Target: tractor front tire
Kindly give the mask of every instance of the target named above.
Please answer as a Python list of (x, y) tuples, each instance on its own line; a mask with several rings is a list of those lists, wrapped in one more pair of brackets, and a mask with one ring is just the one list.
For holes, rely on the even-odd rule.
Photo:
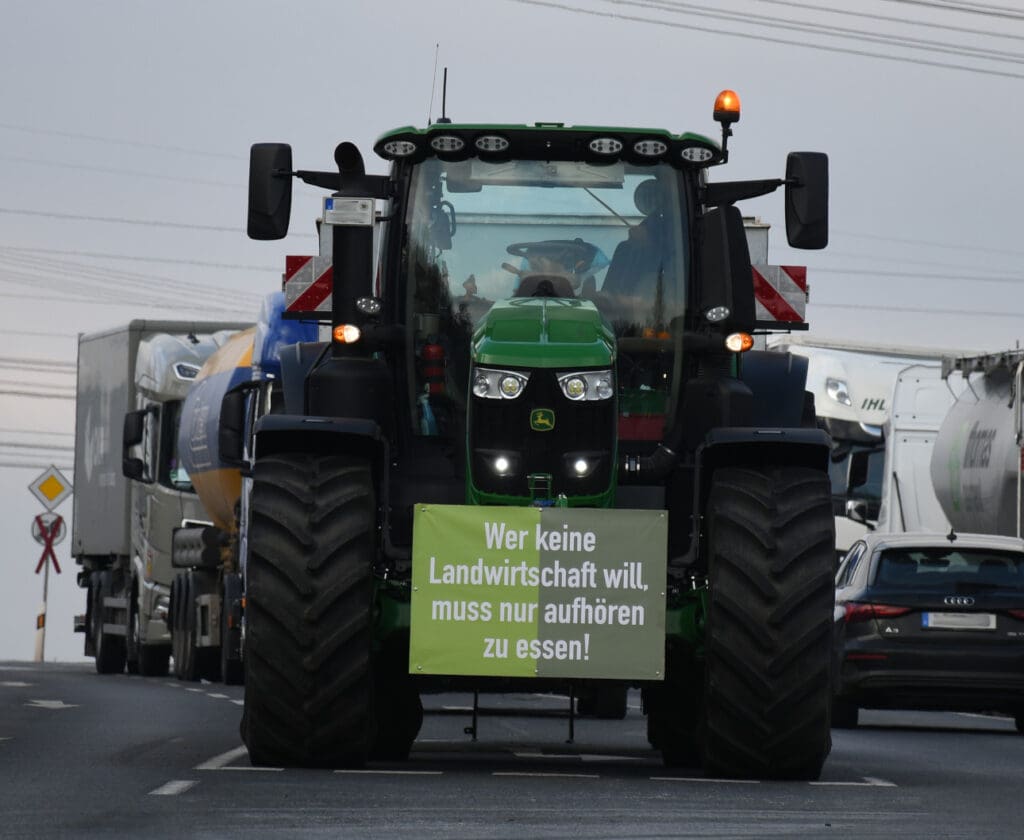
[(699, 735), (702, 764), (708, 776), (816, 780), (831, 749), (830, 728), (834, 528), (828, 477), (821, 471), (797, 466), (767, 466), (763, 468), (721, 468), (713, 475), (708, 508), (709, 580), (703, 718)]
[(245, 697), (241, 733), (254, 766), (347, 767), (362, 765), (370, 754), (377, 733), (373, 707), (373, 665), (371, 657), (372, 571), (375, 554), (376, 511), (371, 468), (366, 458), (286, 452), (259, 459), (254, 467), (246, 590)]

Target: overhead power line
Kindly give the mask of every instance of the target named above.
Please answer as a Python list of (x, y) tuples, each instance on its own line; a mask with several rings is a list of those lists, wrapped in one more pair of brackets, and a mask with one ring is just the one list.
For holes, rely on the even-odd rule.
[[(192, 223), (184, 223), (160, 220), (97, 216), (78, 214), (59, 213), (51, 211), (41, 211), (18, 208), (8, 208), (0, 207), (1, 214), (33, 216), (80, 221), (92, 221), (106, 223), (148, 226), (175, 229), (188, 229), (230, 233), (234, 234), (243, 233), (244, 228), (210, 225), (203, 225)], [(294, 237), (307, 238), (316, 238), (315, 234), (296, 234), (289, 234)], [(526, 2), (526, 0), (517, 0), (517, 2)]]
[(58, 136), (75, 139), (84, 139), (108, 144), (151, 149), (182, 154), (232, 160), (245, 160), (244, 156), (213, 151), (193, 149), (179, 146), (153, 143), (123, 138), (116, 138), (54, 129), (50, 129), (6, 123), (0, 123), (0, 129), (40, 135)]
[(138, 178), (149, 179), (216, 187), (228, 188), (241, 191), (247, 189), (244, 183), (219, 181), (208, 179), (188, 178), (171, 175), (138, 170), (131, 170), (100, 166), (89, 164), (74, 163), (41, 159), (0, 155), (0, 160), (36, 166), (43, 166), (81, 171), (96, 172)]
[(962, 317), (980, 317), (1024, 319), (1024, 313), (1018, 312), (994, 311), (977, 311), (960, 308), (952, 309), (911, 306), (896, 306), (888, 304), (876, 305), (865, 304), (859, 301), (854, 303), (824, 303), (812, 301), (807, 305), (820, 308), (850, 309), (848, 310), (911, 313), (918, 315), (952, 315)]
[(882, 44), (909, 49), (1019, 64), (1024, 63), (1024, 55), (988, 48), (967, 46), (945, 42), (833, 25), (826, 23), (813, 23), (782, 17), (721, 10), (717, 8), (678, 0), (606, 0), (612, 4), (665, 11), (675, 14), (720, 20), (772, 29), (824, 35), (867, 43)]
[(683, 30), (740, 38), (753, 41), (799, 47), (823, 52), (844, 54), (878, 59), (1005, 78), (1024, 79), (1024, 74), (994, 69), (889, 54), (851, 48), (776, 37), (763, 34), (727, 30), (668, 20), (581, 7), (551, 0), (511, 0), (520, 4), (557, 9), (574, 13), (648, 24)]
[(759, 3), (801, 9), (818, 13), (826, 13), (832, 15), (902, 24), (915, 27), (988, 37), (1015, 40), (1024, 40), (1024, 35), (1014, 33), (975, 29), (914, 18), (898, 17), (860, 11), (853, 11), (845, 9), (826, 8), (815, 4), (796, 2), (792, 0), (757, 0)]
[(108, 260), (163, 264), (186, 265), (253, 272), (263, 272), (281, 274), (281, 270), (264, 265), (253, 265), (173, 258), (99, 252), (34, 248), (18, 246), (0, 245), (0, 253), (6, 251), (48, 255), (73, 256)]
[(1017, 9), (987, 4), (966, 2), (947, 2), (943, 0), (888, 0), (892, 2), (956, 12), (1017, 20), (1024, 20), (1024, 13)]

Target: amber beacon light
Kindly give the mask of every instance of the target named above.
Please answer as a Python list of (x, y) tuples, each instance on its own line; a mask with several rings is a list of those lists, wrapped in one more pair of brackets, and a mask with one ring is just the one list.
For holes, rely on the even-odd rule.
[(720, 92), (715, 101), (713, 117), (715, 121), (722, 123), (728, 123), (737, 122), (740, 117), (740, 100), (735, 91), (727, 89)]

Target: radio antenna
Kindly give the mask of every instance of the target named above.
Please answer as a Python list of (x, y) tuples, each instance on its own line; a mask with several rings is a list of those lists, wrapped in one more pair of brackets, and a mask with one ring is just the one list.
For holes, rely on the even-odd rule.
[(439, 43), (435, 43), (435, 56), (432, 77), (432, 84), (430, 100), (428, 111), (427, 125), (430, 126), (432, 119), (432, 111), (436, 87), (437, 75), (437, 68), (439, 48)]
[(447, 80), (447, 67), (445, 67), (443, 72), (442, 95), (442, 115), (438, 122), (441, 123), (450, 123), (451, 121), (446, 114), (446, 102)]

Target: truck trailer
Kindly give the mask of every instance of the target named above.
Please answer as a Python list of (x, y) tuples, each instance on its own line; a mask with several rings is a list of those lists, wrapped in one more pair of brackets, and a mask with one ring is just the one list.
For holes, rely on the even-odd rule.
[(1015, 349), (998, 353), (946, 358), (943, 363), (942, 377), (960, 386), (959, 395), (946, 416), (939, 431), (930, 465), (931, 478), (937, 497), (952, 527), (957, 531), (1021, 537), (1023, 451), (1024, 412), (1021, 391), (1024, 372), (1024, 351)]
[[(808, 390), (812, 392), (819, 425), (829, 433), (831, 439), (830, 474), (836, 529), (836, 555), (839, 559), (853, 543), (876, 524), (880, 514), (885, 484), (893, 472), (885, 465), (894, 416), (894, 391), (903, 371), (913, 365), (931, 366), (935, 376), (925, 378), (941, 386), (942, 414), (935, 420), (933, 402), (920, 406), (935, 423), (934, 434), (948, 404), (946, 388), (938, 376), (943, 351), (914, 347), (818, 338), (812, 336), (787, 335), (773, 337), (769, 342), (771, 348), (808, 359)], [(907, 378), (902, 385), (903, 414), (895, 420), (897, 425), (910, 423), (918, 433), (924, 417), (915, 413), (915, 402), (923, 397)]]
[(97, 671), (104, 674), (123, 672), (158, 675), (167, 673), (171, 647), (166, 620), (171, 576), (170, 555), (172, 530), (184, 520), (201, 517), (200, 505), (175, 449), (182, 399), (208, 356), (227, 339), (227, 332), (245, 326), (237, 323), (148, 320), (134, 320), (124, 326), (79, 337), (77, 368), (75, 451), (76, 490), (73, 505), (71, 554), (80, 567), (76, 583), (86, 591), (86, 613), (75, 618), (75, 631), (85, 633), (85, 655), (94, 657)]
[(175, 674), (180, 680), (219, 679), (230, 685), (243, 683), (242, 638), (243, 566), (246, 518), (242, 508), (244, 476), (241, 472), (249, 457), (247, 451), (242, 461), (225, 459), (221, 453), (221, 437), (225, 434), (248, 442), (256, 417), (273, 410), (284, 410), (285, 396), (281, 388), (281, 354), (294, 344), (317, 340), (318, 328), (314, 321), (283, 320), (284, 294), (277, 291), (264, 299), (255, 325), (230, 337), (201, 367), (184, 399), (177, 443), (178, 453), (203, 509), (203, 520), (182, 524), (174, 529), (171, 560), (176, 572), (170, 591), (169, 619)]

